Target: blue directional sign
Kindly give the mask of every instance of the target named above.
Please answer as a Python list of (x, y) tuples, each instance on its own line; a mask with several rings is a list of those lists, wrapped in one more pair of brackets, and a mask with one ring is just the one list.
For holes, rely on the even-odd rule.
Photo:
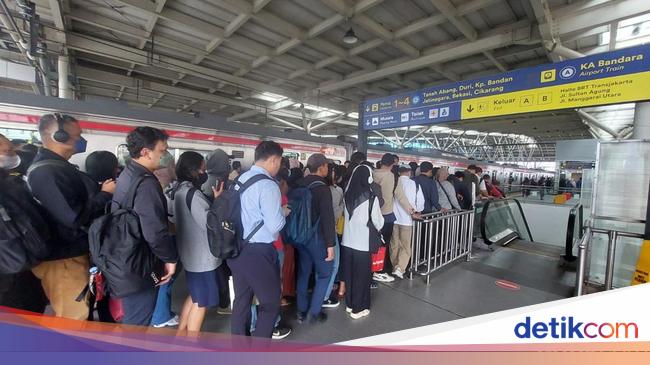
[(650, 44), (634, 47), (561, 62), (517, 70), (478, 79), (463, 81), (366, 101), (361, 104), (360, 124), (367, 130), (399, 127), (413, 125), (423, 125), (478, 118), (600, 105), (623, 103), (650, 99)]

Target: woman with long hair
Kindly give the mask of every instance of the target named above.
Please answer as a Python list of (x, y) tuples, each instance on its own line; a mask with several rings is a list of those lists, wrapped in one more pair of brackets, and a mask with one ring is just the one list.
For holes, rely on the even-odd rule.
[[(211, 254), (208, 242), (206, 221), (210, 204), (208, 199), (201, 191), (201, 186), (207, 180), (206, 165), (203, 155), (189, 150), (181, 155), (176, 166), (176, 175), (178, 179), (178, 184), (173, 194), (173, 199), (172, 203), (176, 228), (176, 239), (180, 260), (186, 272), (186, 278), (189, 295), (184, 304), (181, 313), (179, 327), (179, 331), (200, 332), (207, 308), (217, 306), (219, 302), (219, 293), (217, 271), (222, 262)], [(223, 186), (213, 187), (213, 194), (215, 198), (222, 192)]]

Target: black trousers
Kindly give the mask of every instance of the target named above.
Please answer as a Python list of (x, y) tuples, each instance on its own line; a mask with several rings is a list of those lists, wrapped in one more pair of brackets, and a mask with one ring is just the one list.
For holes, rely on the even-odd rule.
[(157, 299), (158, 293), (158, 287), (152, 287), (151, 289), (147, 289), (122, 298), (122, 303), (124, 311), (124, 316), (121, 322), (123, 324), (137, 325), (144, 326), (149, 326), (151, 322)]
[(219, 308), (226, 308), (230, 307), (231, 297), (230, 299), (229, 281), (229, 277), (233, 274), (225, 261), (217, 268), (217, 277), (219, 292)]
[(242, 251), (238, 257), (228, 260), (228, 264), (232, 272), (233, 277), (235, 297), (233, 305), (231, 324), (231, 333), (235, 335), (246, 335), (247, 326), (250, 321), (252, 299), (255, 294), (260, 304), (258, 308), (258, 317), (255, 331), (252, 335), (256, 337), (271, 338), (276, 319), (280, 311), (281, 285), (277, 251), (271, 243), (250, 243), (245, 245)]
[(341, 267), (343, 271), (344, 279), (346, 286), (346, 306), (352, 309), (353, 313), (357, 313), (370, 308), (370, 287), (372, 275), (371, 270), (371, 252), (355, 250), (341, 245)]
[[(380, 232), (386, 245), (386, 258), (384, 261), (384, 269), (380, 272), (390, 274), (392, 273), (392, 264), (390, 261), (390, 244), (392, 237), (394, 223), (389, 223), (385, 222)], [(386, 216), (383, 217), (386, 218)]]

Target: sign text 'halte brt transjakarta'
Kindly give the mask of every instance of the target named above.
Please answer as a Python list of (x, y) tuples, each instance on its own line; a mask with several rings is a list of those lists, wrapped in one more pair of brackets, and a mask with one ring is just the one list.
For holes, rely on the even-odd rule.
[(463, 81), (366, 101), (361, 104), (361, 121), (365, 130), (429, 124), (496, 116), (640, 101), (650, 99), (650, 44), (571, 60), (512, 71), (484, 78)]

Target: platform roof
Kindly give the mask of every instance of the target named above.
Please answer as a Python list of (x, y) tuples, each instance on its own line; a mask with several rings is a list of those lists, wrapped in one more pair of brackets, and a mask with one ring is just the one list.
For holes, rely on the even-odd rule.
[[(35, 0), (48, 50), (50, 69), (56, 72), (56, 56), (68, 51), (72, 58), (74, 85), (77, 97), (92, 99), (111, 98), (146, 108), (164, 109), (182, 113), (210, 113), (224, 115), (231, 121), (259, 124), (281, 128), (304, 129), (316, 135), (356, 135), (358, 103), (362, 100), (423, 87), (499, 73), (504, 71), (561, 60), (571, 51), (587, 55), (645, 42), (650, 36), (650, 1), (643, 0), (194, 0)], [(540, 142), (579, 138), (614, 138), (596, 127), (584, 115), (572, 110), (534, 115), (522, 115), (435, 126), (420, 136), (447, 140), (480, 132), (515, 135), (520, 139)], [(633, 107), (586, 109), (624, 137), (633, 119)], [(16, 59), (16, 47), (9, 36), (7, 26), (2, 24), (4, 50), (0, 50), (0, 58)], [(23, 24), (15, 0), (5, 0), (20, 28)], [(353, 29), (359, 41), (351, 45), (342, 41), (348, 29)], [(409, 140), (422, 130), (416, 127), (406, 131), (394, 131)], [(12, 88), (30, 88), (31, 85), (1, 82)], [(554, 53), (547, 50), (550, 41), (560, 45)], [(396, 133), (383, 131), (385, 136), (392, 140)], [(372, 133), (372, 139), (381, 140), (385, 138)]]

